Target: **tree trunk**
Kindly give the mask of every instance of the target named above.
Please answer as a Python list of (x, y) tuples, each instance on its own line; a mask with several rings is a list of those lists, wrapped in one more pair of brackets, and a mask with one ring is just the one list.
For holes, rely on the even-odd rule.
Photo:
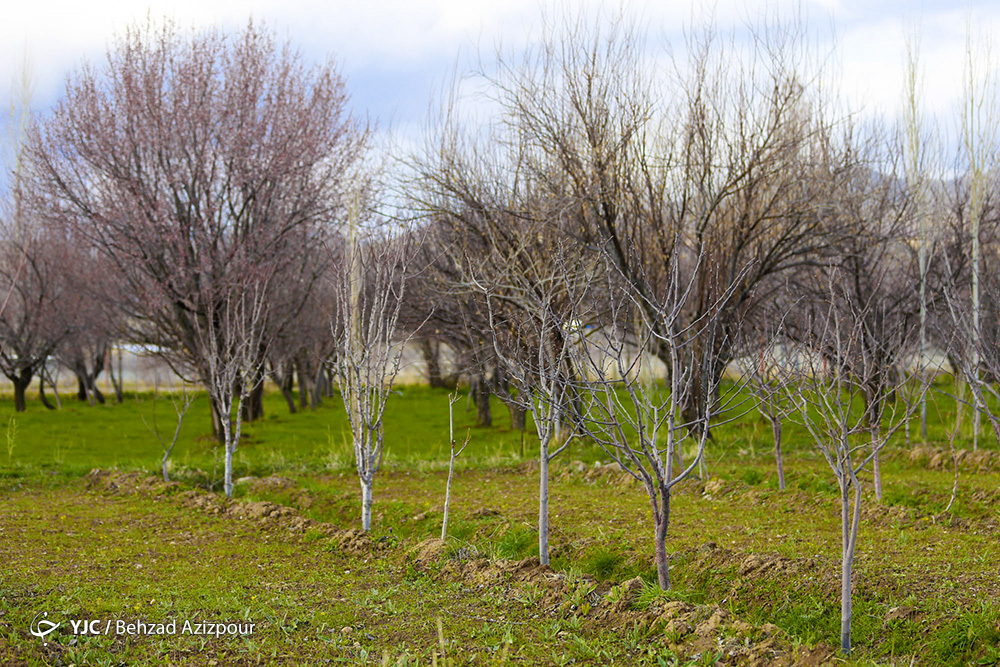
[(842, 547), (841, 616), (841, 649), (845, 656), (849, 656), (852, 650), (851, 641), (852, 617), (852, 579), (853, 561), (856, 550), (856, 544), (861, 515), (862, 490), (860, 484), (854, 479), (854, 503), (853, 512), (850, 506), (850, 480), (841, 481), (842, 523)]
[(315, 411), (322, 401), (323, 391), (323, 386), (325, 382), (325, 375), (321, 365), (317, 370), (315, 376), (312, 391), (310, 395), (310, 410)]
[[(847, 553), (848, 543), (843, 545), (844, 552), (842, 556), (841, 607), (841, 649), (845, 656), (850, 654), (851, 646), (852, 602), (851, 578), (852, 572), (852, 560), (848, 558)], [(842, 500), (842, 520), (846, 530), (849, 520), (849, 514), (848, 501), (845, 496)]]
[(540, 565), (549, 565), (549, 465), (548, 446), (544, 445), (540, 447), (539, 490), (539, 509), (538, 532)]
[(304, 367), (305, 365), (300, 359), (296, 359), (295, 364), (295, 370), (299, 392), (299, 408), (305, 410), (309, 405), (309, 391), (307, 378), (308, 374)]
[(26, 412), (26, 399), (25, 397), (26, 391), (32, 380), (33, 374), (30, 370), (26, 369), (20, 372), (13, 380), (15, 399), (15, 408), (16, 412)]
[(39, 396), (40, 400), (45, 408), (49, 410), (56, 410), (55, 406), (50, 403), (45, 393), (45, 382), (44, 371), (39, 374)]
[(167, 465), (169, 454), (168, 452), (165, 452), (162, 460), (162, 464), (161, 468), (164, 482), (169, 482), (168, 466)]
[(485, 374), (480, 373), (475, 379), (473, 389), (477, 410), (477, 423), (479, 426), (488, 427), (492, 426), (492, 419), (490, 399), (491, 393)]
[[(876, 499), (878, 502), (882, 502), (882, 484), (879, 458), (880, 452), (876, 449), (873, 459), (873, 474)], [(874, 422), (871, 426), (871, 440), (873, 448), (877, 448), (880, 428), (879, 422)]]
[(82, 364), (72, 370), (78, 379), (78, 389), (77, 396), (78, 400), (87, 402), (92, 405), (105, 403), (105, 398), (98, 388), (96, 383), (95, 376), (89, 373)]
[(278, 385), (289, 409), (289, 414), (294, 414), (297, 412), (293, 390), (294, 384), (294, 376), (293, 369), (290, 363), (283, 364), (281, 373), (272, 365), (271, 378), (277, 386)]
[(218, 405), (216, 400), (210, 397), (210, 410), (212, 421), (212, 435), (219, 443), (225, 443), (225, 429), (222, 422), (223, 416), (221, 408)]
[(362, 499), (362, 530), (368, 533), (371, 529), (372, 492), (372, 483), (361, 479)]
[(666, 551), (666, 539), (669, 522), (670, 502), (670, 490), (662, 491), (662, 506), (660, 512), (654, 514), (655, 558), (659, 585), (662, 590), (670, 590), (671, 586), (669, 570), (669, 562)]
[(451, 451), (448, 474), (446, 485), (446, 493), (443, 510), (443, 516), (441, 534), (441, 540), (445, 540), (447, 536), (447, 531), (449, 515), (450, 501), (450, 493), (454, 470), (455, 454), (455, 442), (452, 437), (451, 444)]
[(785, 491), (786, 487), (783, 465), (783, 459), (781, 446), (782, 434), (782, 423), (780, 415), (772, 417), (772, 427), (775, 449), (776, 462), (780, 491)]
[(242, 417), (244, 422), (251, 422), (263, 418), (264, 414), (263, 400), (264, 388), (264, 374), (262, 368), (255, 379), (255, 383), (249, 394), (246, 401), (242, 403)]
[(122, 352), (120, 348), (118, 351), (118, 370), (115, 374), (114, 367), (114, 351), (109, 352), (110, 356), (108, 366), (109, 377), (113, 387), (117, 404), (123, 404), (123, 369)]
[(513, 402), (509, 402), (507, 404), (510, 417), (511, 429), (514, 430), (524, 431), (526, 424), (526, 410), (524, 406)]
[(423, 338), (419, 343), (421, 352), (425, 362), (427, 378), (430, 387), (435, 388), (447, 388), (448, 386), (442, 375), (440, 360), (440, 342), (429, 338)]
[(226, 498), (232, 498), (233, 491), (232, 468), (232, 463), (233, 451), (230, 440), (231, 436), (228, 432), (225, 438), (225, 459), (224, 482), (224, 487)]

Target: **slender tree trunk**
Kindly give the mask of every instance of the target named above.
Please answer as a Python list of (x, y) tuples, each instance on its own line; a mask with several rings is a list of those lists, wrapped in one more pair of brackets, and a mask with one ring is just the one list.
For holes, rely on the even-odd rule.
[(549, 467), (548, 444), (546, 443), (540, 447), (539, 467), (539, 519), (538, 524), (539, 558), (542, 565), (549, 565)]
[(225, 450), (225, 460), (224, 483), (225, 494), (227, 498), (232, 498), (233, 493), (232, 464), (233, 451), (229, 443), (226, 443)]
[(447, 536), (447, 531), (449, 514), (450, 500), (450, 491), (453, 477), (454, 467), (454, 441), (452, 441), (452, 447), (447, 480), (446, 485), (446, 494), (444, 503), (441, 535), (441, 539), (445, 540)]
[[(876, 449), (873, 459), (873, 475), (876, 499), (878, 502), (882, 502), (882, 482), (880, 468), (880, 452)], [(871, 425), (871, 440), (873, 448), (877, 448), (880, 428), (880, 424), (876, 422)]]
[(372, 482), (367, 482), (361, 477), (362, 501), (362, 530), (368, 533), (371, 529), (372, 494)]
[(279, 386), (288, 406), (290, 415), (297, 412), (293, 390), (294, 386), (294, 376), (292, 368), (290, 364), (285, 366), (283, 374), (279, 377), (275, 377), (276, 382)]
[(313, 388), (309, 398), (310, 398), (310, 409), (314, 412), (321, 403), (323, 392), (323, 385), (325, 381), (325, 377), (322, 366), (317, 371), (314, 380)]
[(226, 498), (232, 498), (233, 489), (232, 468), (233, 448), (232, 425), (230, 419), (224, 419), (223, 422), (225, 453), (224, 474), (224, 487)]
[(842, 531), (843, 549), (841, 593), (842, 597), (841, 610), (841, 649), (845, 656), (849, 656), (851, 652), (852, 602), (852, 585), (851, 581), (858, 529), (860, 523), (861, 489), (859, 484), (855, 484), (854, 505), (852, 513), (849, 503), (849, 488), (847, 483), (841, 483), (842, 507)]
[(48, 376), (49, 383), (52, 388), (56, 403), (57, 409), (61, 410), (62, 406), (61, 402), (61, 398), (58, 389), (57, 378), (53, 378), (50, 373), (46, 372), (47, 378)]
[(39, 396), (40, 400), (45, 408), (49, 410), (56, 410), (55, 406), (50, 403), (46, 395), (45, 390), (45, 381), (44, 372), (39, 373)]
[(161, 469), (163, 478), (165, 482), (169, 482), (168, 464), (169, 452), (165, 452), (162, 461)]
[(850, 516), (849, 509), (849, 489), (845, 486), (842, 490), (842, 563), (841, 600), (841, 648), (844, 655), (849, 655), (851, 648), (851, 623), (852, 609), (851, 588), (852, 560), (848, 557)]
[(308, 373), (304, 368), (305, 364), (301, 359), (296, 359), (295, 364), (295, 373), (297, 377), (297, 381), (299, 392), (299, 408), (305, 410), (309, 404)]
[[(670, 501), (670, 490), (663, 490), (661, 495), (662, 499), (662, 506), (659, 512), (654, 511), (654, 517), (655, 558), (659, 585), (662, 590), (670, 590), (671, 586), (669, 570), (669, 561), (666, 551), (666, 540), (669, 523)], [(656, 503), (653, 499), (654, 510)]]
[(780, 416), (774, 416), (771, 421), (774, 440), (776, 461), (779, 484), (779, 491), (785, 491), (786, 487), (783, 465), (783, 460), (781, 444), (782, 438), (782, 421)]

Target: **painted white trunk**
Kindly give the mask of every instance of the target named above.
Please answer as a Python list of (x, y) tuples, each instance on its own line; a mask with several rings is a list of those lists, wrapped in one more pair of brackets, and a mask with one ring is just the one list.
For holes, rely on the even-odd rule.
[(232, 465), (233, 449), (231, 445), (229, 432), (227, 427), (225, 451), (224, 480), (224, 484), (225, 494), (227, 498), (232, 498), (233, 489), (232, 470)]
[(372, 493), (372, 483), (361, 479), (362, 499), (362, 529), (366, 532), (370, 531), (371, 527)]
[(539, 520), (538, 524), (539, 554), (540, 564), (549, 565), (549, 519), (548, 515), (549, 495), (549, 464), (548, 445), (541, 447), (540, 460), (539, 501)]

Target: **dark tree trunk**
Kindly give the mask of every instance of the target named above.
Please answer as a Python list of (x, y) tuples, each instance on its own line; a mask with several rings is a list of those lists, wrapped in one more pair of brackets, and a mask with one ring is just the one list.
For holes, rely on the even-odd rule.
[(242, 417), (245, 422), (251, 422), (261, 419), (264, 415), (263, 399), (264, 389), (264, 377), (262, 369), (258, 377), (246, 400), (242, 403)]
[(326, 379), (324, 370), (321, 365), (315, 375), (314, 382), (310, 398), (310, 409), (314, 412), (321, 403), (324, 392), (324, 386)]
[(272, 364), (270, 376), (273, 382), (278, 385), (288, 406), (290, 414), (295, 414), (297, 411), (293, 392), (294, 382), (294, 376), (292, 364), (287, 362), (280, 367), (280, 369)]
[(216, 401), (210, 397), (210, 401), (212, 422), (212, 435), (218, 442), (223, 443), (225, 442), (225, 435), (222, 423), (222, 417), (221, 410)]
[(96, 374), (90, 374), (82, 363), (72, 369), (78, 380), (78, 389), (77, 396), (78, 400), (87, 402), (91, 404), (97, 403), (101, 404), (105, 404), (105, 398), (97, 386), (96, 379)]
[[(671, 586), (669, 570), (669, 559), (666, 552), (666, 539), (669, 525), (670, 511), (670, 490), (661, 490), (661, 507), (659, 513), (654, 513), (654, 534), (655, 544), (654, 548), (658, 579), (661, 590), (670, 590)], [(655, 499), (653, 503), (655, 508)]]
[(18, 413), (26, 411), (26, 391), (32, 380), (33, 374), (30, 369), (25, 369), (12, 379), (14, 387), (15, 401), (15, 409)]
[(526, 422), (526, 408), (522, 405), (510, 401), (507, 405), (510, 417), (511, 427), (512, 430), (524, 431)]
[(473, 383), (472, 389), (475, 399), (477, 410), (477, 425), (485, 427), (492, 426), (492, 419), (490, 399), (491, 393), (488, 381), (484, 373), (477, 375)]
[(299, 392), (299, 407), (304, 410), (309, 404), (309, 396), (308, 379), (309, 373), (305, 367), (306, 365), (299, 357), (295, 362), (295, 370)]
[(56, 410), (55, 406), (50, 403), (46, 395), (45, 390), (45, 380), (44, 371), (39, 374), (39, 397), (44, 407), (50, 410)]
[(440, 342), (432, 339), (420, 339), (420, 347), (426, 366), (427, 379), (429, 384), (432, 388), (452, 388), (442, 375), (440, 359)]

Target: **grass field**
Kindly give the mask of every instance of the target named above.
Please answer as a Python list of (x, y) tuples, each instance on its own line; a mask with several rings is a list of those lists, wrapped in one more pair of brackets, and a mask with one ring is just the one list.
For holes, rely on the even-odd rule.
[[(208, 402), (202, 396), (189, 413), (171, 463), (172, 485), (158, 483), (159, 445), (142, 421), (173, 432), (170, 400), (140, 394), (120, 405), (90, 406), (64, 401), (64, 410), (50, 413), (37, 404), (14, 416), (11, 401), (0, 402), (0, 664), (617, 664), (844, 664), (828, 647), (836, 644), (839, 622), (839, 507), (833, 476), (800, 430), (786, 428), (787, 492), (777, 491), (768, 425), (752, 414), (717, 431), (707, 458), (709, 478), (683, 483), (675, 497), (668, 545), (675, 589), (667, 594), (654, 589), (651, 518), (644, 491), (610, 466), (599, 447), (575, 441), (552, 471), (552, 571), (536, 565), (537, 474), (531, 457), (536, 440), (510, 430), (505, 407), (494, 404), (494, 428), (475, 428), (455, 481), (448, 543), (438, 543), (446, 470), (447, 392), (407, 386), (391, 399), (386, 422), (387, 462), (376, 481), (374, 530), (367, 536), (356, 533), (360, 506), (342, 407), (335, 397), (315, 411), (289, 415), (280, 394), (267, 395), (265, 420), (251, 425), (236, 458), (236, 499), (220, 499), (221, 458), (209, 434)], [(948, 512), (955, 472), (930, 450), (906, 445), (901, 434), (884, 453), (882, 504), (866, 496), (854, 587), (854, 654), (848, 664), (959, 665), (1000, 663), (1000, 491), (996, 442), (987, 435), (980, 440), (989, 453), (965, 459), (959, 470), (958, 495)], [(171, 619), (256, 625), (252, 635), (138, 635), (116, 632), (112, 621), (166, 623)], [(954, 420), (943, 401), (931, 409), (929, 447), (947, 447), (944, 426)], [(69, 620), (111, 621), (109, 634), (73, 634)], [(28, 631), (45, 611), (61, 627), (42, 640)], [(476, 416), (458, 404), (456, 426), (464, 433)], [(969, 444), (967, 426), (956, 445)]]

